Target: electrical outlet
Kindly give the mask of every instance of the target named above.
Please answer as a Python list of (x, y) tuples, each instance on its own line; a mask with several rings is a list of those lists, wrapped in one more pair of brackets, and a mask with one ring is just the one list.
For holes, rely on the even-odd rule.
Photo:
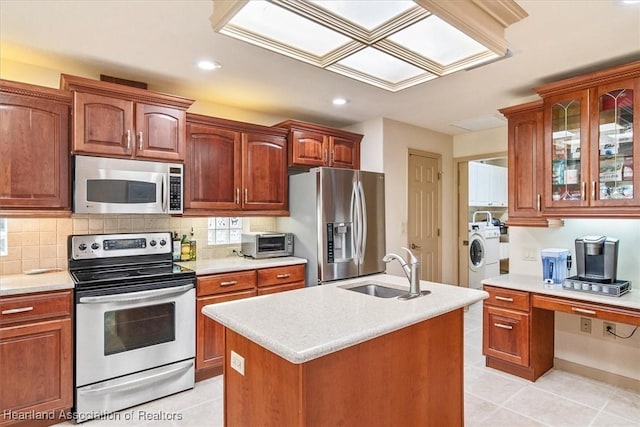
[(591, 319), (582, 317), (580, 319), (580, 331), (586, 333), (590, 334), (592, 329), (591, 328), (591, 323), (592, 323)]
[(231, 351), (231, 357), (230, 362), (231, 368), (238, 372), (239, 373), (244, 376), (245, 372), (245, 359), (234, 351)]
[(616, 325), (615, 323), (607, 322), (603, 322), (603, 336), (606, 338), (612, 339), (616, 339)]

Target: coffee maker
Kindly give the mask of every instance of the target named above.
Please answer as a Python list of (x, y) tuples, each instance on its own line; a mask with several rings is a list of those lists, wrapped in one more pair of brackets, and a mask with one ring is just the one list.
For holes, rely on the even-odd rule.
[(619, 240), (605, 236), (586, 236), (575, 240), (575, 248), (577, 271), (578, 279), (586, 281), (600, 283), (612, 283), (616, 282), (618, 253)]

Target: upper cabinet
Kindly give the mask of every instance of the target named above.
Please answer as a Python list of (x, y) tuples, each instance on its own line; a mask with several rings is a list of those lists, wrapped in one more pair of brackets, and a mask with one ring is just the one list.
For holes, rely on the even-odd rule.
[(549, 218), (588, 217), (640, 217), (640, 174), (633, 172), (640, 170), (640, 145), (637, 140), (640, 130), (640, 61), (549, 84), (536, 88), (543, 100), (500, 110), (508, 119), (509, 183), (509, 225), (548, 225)]
[(163, 94), (113, 83), (93, 80), (62, 74), (61, 79), (61, 88), (73, 91), (73, 153), (127, 158), (150, 159), (165, 161), (184, 161), (186, 148), (186, 111), (194, 101), (186, 98)]
[(542, 101), (537, 101), (517, 106), (499, 110), (508, 120), (508, 225), (536, 226), (547, 226), (547, 221), (542, 216), (543, 158), (543, 108)]
[(31, 215), (41, 214), (54, 215), (58, 212), (66, 215), (70, 214), (69, 143), (69, 127), (71, 100), (71, 95), (65, 91), (3, 80), (0, 81), (0, 216)]
[(360, 145), (363, 135), (345, 131), (292, 120), (288, 120), (273, 126), (289, 130), (288, 139), (289, 144), (288, 153), (288, 166), (292, 168), (307, 169), (314, 167), (326, 166), (342, 168), (360, 169)]
[(640, 145), (636, 142), (640, 129), (640, 121), (637, 114), (640, 103), (640, 62), (630, 64), (545, 86), (536, 89), (543, 97), (544, 115), (545, 164), (544, 168), (545, 212), (566, 216), (565, 212), (571, 212), (571, 216), (618, 215), (638, 215), (637, 209), (640, 205), (640, 175), (633, 173), (640, 168)]
[(221, 214), (238, 215), (284, 215), (288, 214), (287, 145), (286, 130), (255, 125), (193, 114), (187, 114), (187, 156), (185, 164), (185, 215)]
[(475, 162), (469, 162), (469, 206), (502, 207), (507, 207), (507, 168), (485, 163)]

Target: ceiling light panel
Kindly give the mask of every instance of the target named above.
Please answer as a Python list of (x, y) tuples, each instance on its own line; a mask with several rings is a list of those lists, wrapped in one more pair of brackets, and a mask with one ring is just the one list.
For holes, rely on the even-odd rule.
[(443, 66), (447, 66), (482, 53), (491, 51), (482, 45), (434, 15), (431, 15), (425, 19), (392, 35), (388, 39)]
[(366, 30), (370, 31), (416, 7), (416, 4), (412, 1), (376, 1), (374, 5), (367, 1), (352, 1), (311, 1), (310, 3), (317, 5), (330, 12), (357, 25)]
[[(422, 5), (428, 0), (407, 1), (403, 0), (267, 0), (214, 0), (213, 28), (222, 33), (294, 58), (391, 91), (396, 91), (463, 69), (482, 64), (500, 57), (495, 51), (467, 36), (468, 28), (462, 32), (433, 14)], [(495, 7), (511, 8), (513, 0), (502, 0)], [(465, 26), (481, 25), (474, 18), (465, 19)], [(437, 8), (448, 8), (448, 2), (436, 3)], [(484, 19), (495, 19), (489, 14)]]
[(390, 83), (392, 85), (411, 78), (424, 74), (424, 70), (378, 50), (372, 47), (368, 47), (349, 56), (338, 62), (337, 64)]
[[(265, 1), (249, 1), (229, 22), (229, 27), (242, 30), (246, 33), (252, 33), (265, 39), (309, 53), (317, 57), (321, 57), (349, 43), (350, 39), (338, 33), (289, 11)], [(260, 44), (260, 38), (256, 38), (254, 44)]]

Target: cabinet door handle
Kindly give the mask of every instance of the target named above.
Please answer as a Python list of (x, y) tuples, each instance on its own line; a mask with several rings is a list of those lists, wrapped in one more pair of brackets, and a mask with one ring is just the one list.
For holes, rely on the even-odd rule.
[(248, 202), (248, 190), (246, 187), (244, 190), (244, 203), (247, 204)]
[(323, 161), (326, 163), (328, 160), (328, 151), (326, 148), (324, 151)]
[(276, 278), (281, 279), (289, 278), (290, 276), (290, 274), (278, 274), (276, 277)]
[(139, 142), (138, 145), (138, 149), (141, 150), (143, 149), (143, 133), (141, 130), (138, 134), (139, 138), (138, 137)]
[(591, 198), (592, 200), (596, 200), (596, 181), (592, 181), (591, 192)]
[(514, 327), (510, 325), (506, 325), (501, 323), (494, 323), (494, 326), (500, 328), (510, 330), (514, 329), (512, 328)]
[(331, 150), (331, 157), (330, 162), (332, 165), (335, 160), (335, 149), (333, 150)]
[(585, 181), (582, 181), (581, 184), (581, 200), (584, 201), (586, 200), (586, 185)]
[(540, 212), (541, 210), (541, 194), (537, 194), (536, 207), (537, 211)]
[(234, 281), (225, 281), (220, 283), (220, 286), (229, 286), (237, 284), (237, 281), (233, 280)]
[(32, 306), (28, 306), (30, 307), (26, 307), (11, 309), (4, 310), (0, 313), (3, 315), (6, 315), (20, 313), (31, 311), (35, 308)]
[(240, 204), (240, 189), (238, 188), (236, 188), (236, 193), (235, 202), (236, 204)]
[(130, 150), (131, 146), (131, 130), (128, 129), (126, 132), (127, 136), (126, 135), (127, 145), (127, 150)]
[(596, 311), (592, 310), (585, 309), (574, 307), (573, 307), (570, 309), (574, 312), (585, 314), (595, 315), (597, 314)]
[(495, 299), (501, 301), (509, 302), (513, 302), (514, 300), (514, 299), (509, 297), (495, 296)]

